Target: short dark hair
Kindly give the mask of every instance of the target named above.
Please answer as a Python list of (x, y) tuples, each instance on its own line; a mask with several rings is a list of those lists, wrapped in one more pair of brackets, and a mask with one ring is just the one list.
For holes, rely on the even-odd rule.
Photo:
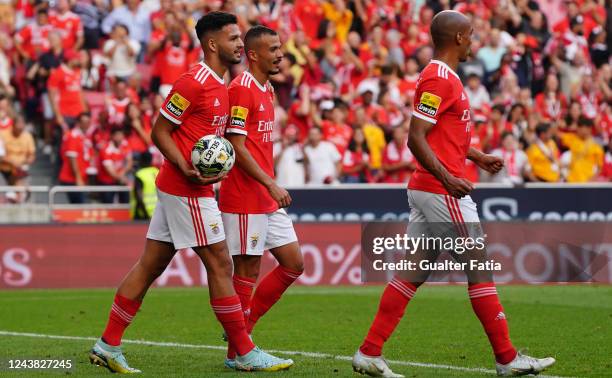
[(594, 127), (594, 123), (593, 119), (588, 118), (584, 116), (580, 116), (577, 123), (580, 128), (580, 126), (587, 127)]
[(244, 39), (245, 51), (252, 50), (252, 45), (256, 40), (265, 35), (270, 35), (274, 36), (279, 34), (274, 30), (262, 25), (255, 25), (246, 32)]
[(206, 33), (218, 31), (227, 25), (236, 24), (238, 23), (237, 17), (234, 15), (229, 13), (216, 11), (214, 12), (210, 12), (201, 17), (198, 21), (195, 27), (197, 37), (200, 41)]
[(537, 125), (535, 130), (536, 134), (538, 137), (547, 132), (550, 128), (550, 124), (548, 123), (541, 123)]
[(501, 141), (505, 140), (506, 137), (511, 136), (514, 138), (516, 136), (510, 131), (505, 131), (501, 133), (500, 139)]
[(77, 121), (81, 121), (82, 119), (82, 118), (86, 117), (90, 117), (91, 119), (91, 113), (89, 112), (82, 112), (77, 115)]
[(492, 110), (497, 111), (501, 114), (505, 114), (506, 108), (503, 104), (497, 104), (492, 107)]

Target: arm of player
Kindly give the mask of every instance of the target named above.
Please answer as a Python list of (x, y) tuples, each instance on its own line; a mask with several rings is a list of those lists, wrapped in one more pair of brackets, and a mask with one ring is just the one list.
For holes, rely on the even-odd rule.
[(442, 165), (429, 145), (426, 138), (427, 134), (434, 124), (420, 118), (414, 117), (411, 120), (408, 141), (408, 146), (411, 150), (413, 154), (422, 167), (435, 176), (444, 186), (451, 196), (461, 198), (468, 194), (474, 188), (472, 183), (468, 180), (463, 178), (457, 178), (451, 175), (446, 168)]
[(486, 154), (472, 147), (470, 147), (468, 151), (467, 158), (475, 163), (477, 166), (491, 174), (496, 174), (503, 168), (504, 164), (503, 159), (497, 156), (489, 154)]
[(152, 141), (168, 161), (177, 166), (185, 176), (194, 182), (204, 185), (212, 184), (221, 180), (225, 177), (226, 174), (222, 174), (211, 178), (204, 178), (199, 171), (186, 161), (172, 138), (171, 134), (176, 126), (163, 116), (159, 116), (152, 130)]
[(272, 178), (264, 172), (245, 146), (246, 135), (234, 133), (228, 133), (226, 136), (234, 148), (236, 155), (236, 165), (261, 184), (266, 187), (273, 199), (278, 203), (280, 207), (288, 207), (291, 203), (292, 200), (287, 190), (278, 186)]

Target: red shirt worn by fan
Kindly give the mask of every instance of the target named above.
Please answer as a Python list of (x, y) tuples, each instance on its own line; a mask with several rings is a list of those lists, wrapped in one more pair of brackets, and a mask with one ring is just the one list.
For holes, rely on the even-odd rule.
[[(173, 139), (186, 161), (191, 163), (191, 151), (194, 144), (201, 138), (207, 135), (223, 135), (228, 117), (229, 106), (227, 89), (223, 80), (209, 67), (204, 62), (200, 62), (179, 78), (175, 83), (160, 110), (160, 114), (177, 127), (172, 133)], [(172, 163), (165, 160), (157, 177), (157, 187), (162, 191), (168, 194), (184, 197), (214, 197), (213, 185), (203, 185), (192, 182)]]
[[(470, 145), (471, 135), (470, 107), (468, 97), (463, 90), (463, 86), (457, 74), (446, 63), (433, 59), (422, 72), (417, 82), (412, 116), (434, 124), (426, 137), (427, 142), (442, 165), (455, 177), (465, 178), (465, 162)], [(417, 167), (409, 182), (408, 189), (423, 191), (440, 194), (449, 194), (441, 182), (417, 162)]]
[[(229, 88), (229, 94), (231, 109), (231, 116), (226, 133), (231, 134), (246, 135), (245, 146), (259, 166), (270, 177), (274, 178), (273, 149), (272, 135), (274, 120), (273, 90), (269, 83), (263, 85), (257, 82), (251, 73), (245, 71), (233, 80)], [(250, 214), (259, 214), (272, 213), (278, 209), (278, 204), (271, 196), (266, 188), (236, 165), (221, 184), (219, 199), (219, 206), (220, 210), (227, 213)]]
[(85, 181), (87, 180), (87, 175), (86, 171), (90, 164), (92, 152), (92, 143), (84, 134), (79, 127), (77, 127), (65, 133), (63, 139), (61, 147), (62, 166), (60, 171), (59, 178), (60, 182), (75, 184), (76, 182), (76, 177), (71, 167), (69, 158), (75, 158), (79, 169), (81, 178)]
[(107, 165), (111, 165), (117, 173), (124, 173), (127, 166), (128, 157), (132, 152), (127, 141), (123, 141), (118, 147), (113, 142), (109, 142), (107, 146), (100, 152), (100, 165), (98, 171), (98, 180), (100, 183), (110, 185), (118, 183), (108, 172), (106, 168)]

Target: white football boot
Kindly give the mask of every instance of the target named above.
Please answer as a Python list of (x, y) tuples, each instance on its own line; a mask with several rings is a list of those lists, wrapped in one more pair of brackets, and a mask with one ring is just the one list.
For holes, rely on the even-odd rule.
[(385, 360), (382, 356), (376, 357), (371, 357), (364, 355), (357, 349), (352, 361), (353, 370), (361, 374), (366, 374), (375, 377), (398, 378), (403, 378), (404, 375), (394, 373), (390, 368)]
[(553, 365), (556, 361), (553, 357), (548, 357), (540, 359), (528, 356), (518, 352), (516, 358), (509, 363), (504, 365), (496, 363), (497, 376), (518, 376), (532, 374), (537, 374), (543, 371), (547, 368)]

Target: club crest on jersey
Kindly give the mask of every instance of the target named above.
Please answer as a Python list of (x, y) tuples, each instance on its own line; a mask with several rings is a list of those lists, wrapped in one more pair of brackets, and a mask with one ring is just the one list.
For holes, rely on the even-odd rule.
[(251, 244), (251, 248), (255, 248), (257, 246), (259, 237), (257, 236), (259, 235), (255, 235), (250, 237)]
[(246, 121), (248, 114), (248, 109), (240, 106), (233, 106), (231, 109), (231, 115), (230, 126), (234, 126), (238, 127), (243, 128), (246, 126)]
[(218, 223), (213, 223), (209, 225), (214, 235), (215, 233), (215, 235), (219, 234), (220, 230)]
[(428, 92), (423, 92), (420, 99), (417, 109), (427, 115), (432, 116), (436, 115), (441, 103), (441, 97)]
[(173, 115), (179, 118), (190, 105), (190, 101), (186, 99), (177, 92), (175, 92), (171, 97), (168, 102), (166, 106), (166, 110), (167, 110)]

